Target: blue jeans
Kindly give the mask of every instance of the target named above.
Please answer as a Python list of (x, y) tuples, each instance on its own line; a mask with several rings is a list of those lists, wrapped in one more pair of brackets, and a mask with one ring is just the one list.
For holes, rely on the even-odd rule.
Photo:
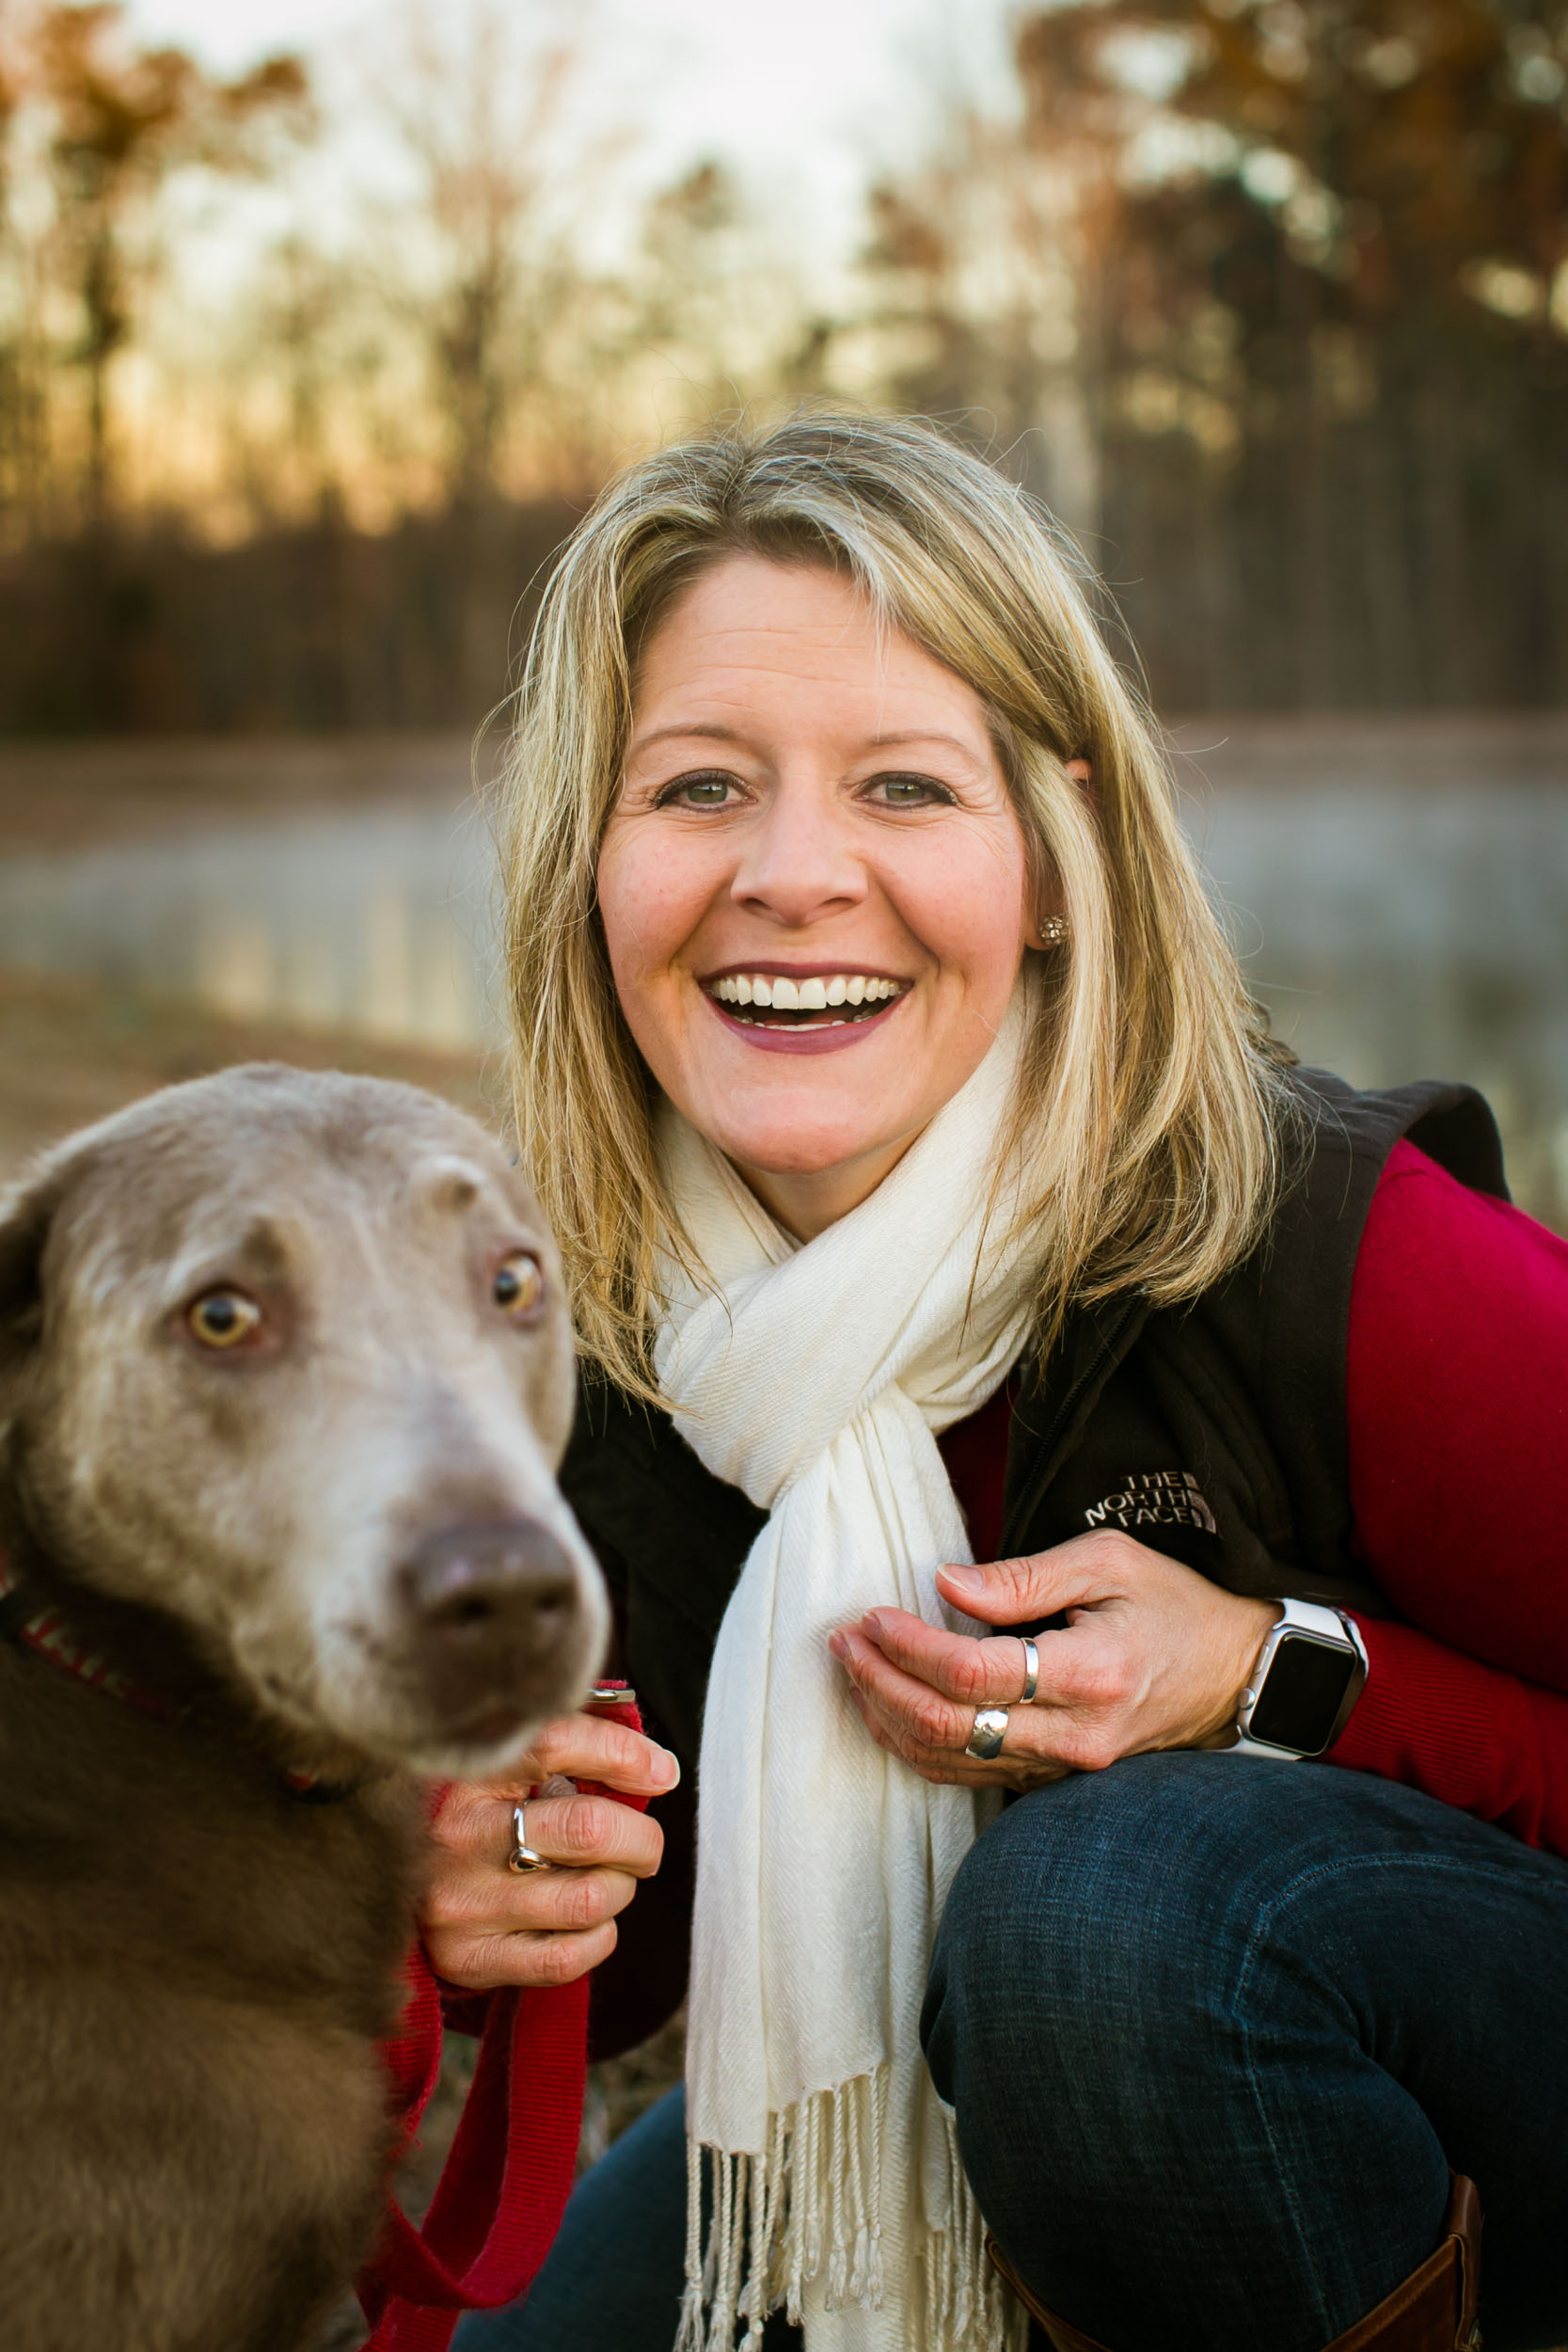
[[(1478, 2182), (1485, 2221), (1481, 2316), (1488, 2352), (1532, 2352), (1568, 2337), (1568, 1864), (1395, 1784), (1323, 1767), (1183, 1754), (1134, 1758), (1022, 1798), (979, 1839), (953, 1886), (933, 1962), (922, 2036), (937, 2087), (955, 2106), (964, 2161), (982, 2210), (1022, 2275), (1047, 2305), (1119, 2352), (1318, 2352), (1419, 2264), (1435, 2245), (1450, 2166)], [(460, 2352), (670, 2352), (680, 2289), (684, 2168), (678, 2092), (641, 2121), (583, 2182), (526, 2307), (461, 2328)], [(768, 2352), (794, 2340), (775, 2320)]]

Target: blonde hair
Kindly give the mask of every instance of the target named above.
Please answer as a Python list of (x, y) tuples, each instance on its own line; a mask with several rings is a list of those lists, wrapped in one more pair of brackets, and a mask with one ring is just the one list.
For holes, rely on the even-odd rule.
[[(1008, 1138), (1024, 1152), (1027, 1216), (1039, 1227), (1037, 1324), (1048, 1346), (1070, 1306), (1134, 1287), (1161, 1305), (1198, 1295), (1259, 1239), (1276, 1196), (1290, 1097), (1279, 1050), (1249, 996), (1178, 821), (1173, 782), (1150, 719), (1101, 641), (1087, 566), (1020, 489), (928, 424), (902, 418), (815, 413), (758, 434), (742, 429), (675, 445), (633, 466), (607, 487), (558, 559), (531, 637), (501, 789), (506, 946), (512, 1006), (511, 1074), (521, 1157), (559, 1236), (582, 1353), (615, 1383), (652, 1397), (649, 1351), (661, 1234), (692, 1259), (662, 1184), (653, 1136), (656, 1090), (621, 1015), (595, 903), (596, 856), (623, 771), (639, 647), (699, 572), (737, 552), (827, 565), (851, 578), (878, 613), (964, 679), (985, 701), (1037, 877), (1056, 876), (1069, 932), (1044, 965)], [(1092, 762), (1091, 790), (1066, 773), (1071, 758)]]

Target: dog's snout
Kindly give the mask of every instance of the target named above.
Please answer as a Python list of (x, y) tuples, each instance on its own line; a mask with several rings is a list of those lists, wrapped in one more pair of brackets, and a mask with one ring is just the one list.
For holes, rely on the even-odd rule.
[(486, 1648), (499, 1638), (537, 1654), (558, 1639), (576, 1605), (578, 1589), (573, 1564), (556, 1537), (535, 1519), (514, 1518), (502, 1522), (448, 1527), (426, 1536), (402, 1565), (397, 1577), (403, 1603), (421, 1631), (441, 1642)]
[(445, 1526), (425, 1535), (399, 1565), (395, 1578), (404, 1660), (435, 1719), (454, 1735), (491, 1740), (506, 1737), (524, 1716), (550, 1714), (572, 1704), (590, 1631), (580, 1574), (560, 1539), (537, 1519), (517, 1516), (501, 1520)]
[(550, 1527), (527, 1513), (445, 1524), (421, 1534), (398, 1561), (391, 1576), (391, 1644), (397, 1672), (426, 1720), (430, 1738), (453, 1754), (460, 1748), (492, 1748), (577, 1705), (592, 1673), (604, 1627), (601, 1590), (594, 1567)]

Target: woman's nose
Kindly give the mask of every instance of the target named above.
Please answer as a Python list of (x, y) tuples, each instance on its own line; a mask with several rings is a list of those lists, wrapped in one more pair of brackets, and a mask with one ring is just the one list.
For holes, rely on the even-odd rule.
[(814, 777), (782, 778), (745, 833), (731, 894), (736, 903), (794, 930), (863, 900), (869, 886), (863, 864), (853, 844), (850, 825), (836, 805), (834, 794)]

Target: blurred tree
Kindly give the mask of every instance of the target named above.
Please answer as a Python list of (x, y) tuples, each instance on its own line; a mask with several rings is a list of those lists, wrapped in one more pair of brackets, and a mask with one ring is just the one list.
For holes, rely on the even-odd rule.
[(36, 532), (47, 502), (49, 378), (37, 233), (37, 207), (30, 202), (34, 141), (30, 135), (28, 57), (24, 35), (25, 20), (18, 8), (0, 2), (0, 546), (25, 545)]
[(791, 267), (771, 246), (766, 225), (733, 166), (708, 155), (652, 192), (643, 208), (640, 246), (630, 269), (616, 336), (617, 368), (625, 389), (658, 371), (663, 428), (674, 431), (680, 407), (693, 424), (734, 413), (758, 394), (773, 394), (800, 352), (800, 293)]
[(64, 275), (78, 306), (80, 329), (73, 356), (87, 383), (85, 518), (90, 532), (103, 532), (111, 505), (113, 450), (110, 399), (112, 362), (132, 337), (137, 276), (129, 245), (161, 188), (176, 170), (193, 166), (222, 173), (253, 171), (272, 160), (279, 135), (299, 135), (310, 120), (305, 68), (293, 56), (276, 56), (232, 82), (209, 77), (185, 52), (170, 47), (138, 49), (129, 41), (119, 0), (90, 0), (90, 5), (46, 6), (31, 27), (26, 63), (50, 119), (49, 150), (57, 210), (56, 230)]
[[(1474, 324), (1477, 301), (1517, 326), (1544, 326), (1556, 273), (1568, 260), (1568, 0), (1091, 0), (1026, 17), (1016, 45), (1031, 142), (1052, 151), (1098, 142), (1101, 187), (1114, 179), (1121, 195), (1117, 237), (1127, 249), (1147, 248), (1158, 280), (1190, 294), (1200, 278), (1227, 303), (1248, 335), (1298, 329), (1308, 313), (1385, 327), (1418, 323), (1426, 332)], [(1193, 132), (1184, 158), (1176, 140), (1163, 172), (1148, 138), (1154, 116)], [(1292, 298), (1281, 287), (1292, 273), (1303, 281)]]
[(464, 708), (481, 709), (500, 691), (506, 673), (508, 618), (524, 583), (516, 579), (515, 494), (570, 467), (585, 387), (561, 355), (561, 342), (583, 294), (581, 246), (609, 170), (610, 135), (579, 88), (594, 29), (592, 8), (552, 0), (404, 0), (391, 54), (375, 74), (371, 92), (381, 125), (392, 131), (406, 171), (406, 194), (381, 213), (376, 275), (396, 336), (416, 353), (424, 382), (424, 421), (434, 438), (427, 503), (451, 519), (451, 580), (445, 598), (454, 693)]
[(25, 470), (25, 405), (24, 322), (16, 265), (16, 230), (13, 213), (14, 141), (20, 99), (20, 78), (11, 41), (12, 29), (8, 10), (0, 11), (0, 516), (20, 504)]
[(509, 7), (500, 0), (467, 0), (436, 12), (422, 0), (408, 0), (393, 68), (377, 75), (376, 103), (413, 168), (414, 195), (388, 290), (394, 307), (423, 342), (429, 383), (443, 438), (440, 494), (447, 504), (472, 509), (496, 497), (505, 470), (508, 439), (523, 406), (547, 399), (549, 342), (573, 301), (580, 273), (578, 234), (605, 161), (605, 132), (577, 103), (591, 28), (588, 13), (547, 0)]
[[(1022, 119), (989, 136), (1053, 167), (1072, 192), (1065, 221), (996, 214), (988, 259), (1012, 240), (1038, 267), (1064, 257), (1071, 274), (1076, 382), (1098, 456), (1101, 527), (1159, 690), (1174, 703), (1543, 699), (1560, 694), (1568, 668), (1568, 0), (1073, 0), (1030, 9), (1014, 28)], [(1020, 336), (1006, 315), (955, 304), (952, 289), (981, 254), (970, 208), (974, 185), (941, 154), (877, 192), (875, 260), (916, 290), (952, 387), (996, 380)]]
[(641, 321), (655, 340), (678, 339), (689, 331), (688, 301), (691, 294), (707, 291), (724, 271), (719, 252), (740, 222), (743, 201), (733, 172), (722, 161), (703, 157), (672, 183), (655, 191), (646, 207), (642, 227), (642, 249), (652, 266)]
[(270, 448), (244, 463), (249, 509), (259, 521), (275, 528), (283, 516), (318, 511), (339, 494), (330, 445), (330, 427), (335, 352), (331, 331), (344, 303), (346, 272), (293, 226), (270, 255), (255, 309), (258, 347), (275, 360), (280, 374), (285, 418), (282, 451)]
[(879, 294), (871, 313), (880, 345), (882, 381), (897, 405), (947, 418), (990, 447), (1072, 528), (1093, 530), (1098, 519), (1097, 458), (1084, 406), (1077, 254), (1085, 183), (1067, 157), (1021, 141), (1013, 125), (996, 123), (967, 104), (956, 111), (938, 147), (912, 180), (882, 179), (869, 190), (871, 238), (863, 260)]

